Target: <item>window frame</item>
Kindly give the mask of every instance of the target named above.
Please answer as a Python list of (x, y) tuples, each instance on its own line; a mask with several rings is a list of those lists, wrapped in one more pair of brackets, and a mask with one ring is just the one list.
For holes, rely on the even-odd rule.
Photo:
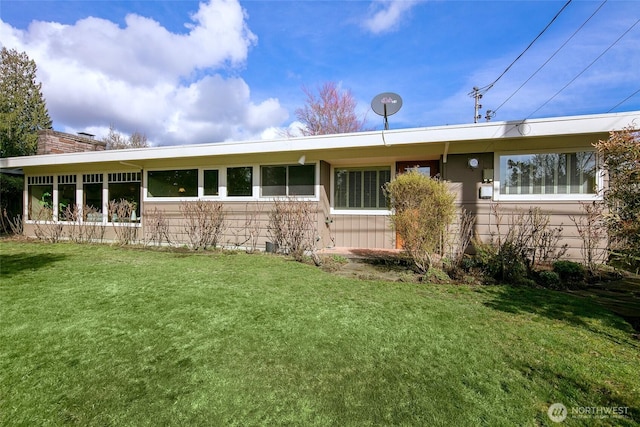
[(384, 216), (388, 216), (392, 211), (388, 208), (373, 208), (369, 207), (357, 208), (348, 207), (344, 208), (336, 207), (336, 196), (335, 192), (336, 188), (336, 170), (361, 171), (379, 171), (389, 168), (389, 181), (393, 180), (396, 176), (395, 163), (384, 164), (376, 163), (377, 164), (365, 165), (332, 165), (331, 167), (330, 212), (333, 215), (361, 215)]
[[(290, 197), (301, 200), (318, 200), (317, 196), (318, 194), (319, 170), (318, 164), (314, 162), (299, 164), (288, 163), (276, 164), (261, 164), (259, 168), (259, 183), (260, 199), (267, 200)], [(309, 185), (314, 188), (312, 194), (297, 195), (295, 194), (290, 194), (290, 168), (293, 167), (303, 167), (301, 166), (313, 167), (313, 183)], [(264, 195), (263, 192), (264, 186), (262, 180), (263, 169), (270, 167), (274, 168), (279, 167), (285, 168), (285, 181), (284, 185), (285, 189), (285, 194), (281, 195)]]
[[(144, 194), (151, 200), (165, 200), (169, 201), (192, 200), (196, 200), (201, 194), (201, 189), (203, 181), (203, 169), (196, 167), (189, 167), (187, 168), (153, 168), (144, 171), (144, 177), (145, 181), (144, 190)], [(154, 196), (150, 195), (149, 188), (150, 181), (149, 174), (154, 172), (187, 171), (195, 171), (196, 173), (196, 195), (192, 196)]]
[[(142, 227), (142, 221), (143, 211), (142, 206), (144, 202), (144, 195), (146, 191), (145, 181), (146, 175), (142, 170), (138, 171), (132, 171), (111, 171), (103, 172), (103, 191), (106, 191), (106, 209), (103, 214), (103, 224), (119, 226), (129, 226), (133, 225), (138, 227)], [(109, 211), (108, 207), (111, 200), (116, 200), (111, 198), (110, 184), (120, 184), (131, 183), (131, 182), (140, 184), (138, 203), (136, 216), (137, 218), (135, 222), (112, 222), (109, 218)], [(113, 180), (112, 182), (110, 175), (116, 175), (119, 174), (140, 174), (140, 180)]]
[[(261, 166), (298, 166), (298, 164), (290, 163), (280, 163), (258, 164), (253, 163), (229, 164), (224, 166), (199, 164), (191, 167), (174, 168), (174, 170), (185, 170), (198, 169), (198, 197), (158, 197), (150, 196), (148, 190), (148, 172), (159, 170), (173, 170), (161, 167), (145, 169), (142, 176), (143, 180), (143, 202), (163, 203), (167, 202), (178, 203), (185, 201), (210, 200), (215, 200), (223, 202), (240, 202), (269, 201), (288, 196), (262, 196), (261, 175)], [(252, 196), (228, 196), (227, 170), (234, 168), (241, 168), (243, 167), (252, 168)], [(218, 195), (204, 195), (204, 172), (212, 170), (218, 170)], [(319, 201), (319, 179), (320, 169), (319, 162), (305, 162), (305, 166), (314, 166), (314, 192), (313, 196), (290, 196), (302, 201)]]
[(602, 200), (601, 192), (597, 191), (593, 193), (572, 193), (550, 194), (501, 194), (501, 158), (505, 156), (516, 156), (546, 154), (570, 154), (590, 152), (594, 154), (595, 158), (595, 185), (596, 189), (602, 189), (604, 184), (604, 173), (601, 164), (601, 159), (597, 152), (591, 148), (584, 147), (580, 148), (571, 147), (563, 149), (515, 151), (500, 151), (494, 153), (494, 174), (495, 178), (493, 184), (493, 201), (585, 201)]
[[(260, 191), (259, 186), (259, 178), (256, 173), (256, 169), (255, 165), (245, 165), (238, 165), (228, 166), (224, 168), (224, 195), (225, 199), (230, 200), (237, 201), (250, 200), (254, 200), (258, 199), (258, 195)], [(230, 195), (228, 190), (229, 186), (228, 177), (229, 169), (240, 169), (243, 168), (251, 169), (251, 195)], [(220, 174), (219, 176), (219, 187), (220, 185)]]
[[(83, 212), (82, 213), (82, 222), (85, 223), (101, 224), (106, 222), (108, 207), (108, 174), (105, 178), (105, 172), (98, 172), (94, 173), (88, 172), (90, 173), (82, 173), (80, 177), (80, 186)], [(86, 201), (86, 195), (87, 191), (84, 187), (90, 185), (100, 186), (100, 206), (95, 208), (100, 210), (96, 214), (100, 214), (100, 220), (96, 221), (88, 220), (86, 211), (84, 213), (84, 207), (87, 206)]]
[[(57, 221), (57, 188), (58, 174), (39, 174), (37, 175), (27, 175), (24, 180), (25, 190), (23, 195), (24, 199), (23, 210), (23, 215), (26, 223), (34, 224), (35, 223), (49, 223)], [(51, 206), (48, 208), (51, 209), (51, 217), (46, 219), (32, 219), (32, 207), (31, 200), (32, 196), (31, 187), (46, 187), (51, 186)]]

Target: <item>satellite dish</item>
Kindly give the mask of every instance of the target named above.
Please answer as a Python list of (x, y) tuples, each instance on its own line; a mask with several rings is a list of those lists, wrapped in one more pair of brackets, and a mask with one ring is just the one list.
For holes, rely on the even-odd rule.
[(387, 92), (376, 95), (371, 102), (371, 106), (374, 112), (379, 115), (384, 117), (384, 122), (385, 130), (389, 130), (388, 120), (388, 116), (392, 115), (398, 112), (402, 106), (402, 98), (397, 94), (390, 92)]

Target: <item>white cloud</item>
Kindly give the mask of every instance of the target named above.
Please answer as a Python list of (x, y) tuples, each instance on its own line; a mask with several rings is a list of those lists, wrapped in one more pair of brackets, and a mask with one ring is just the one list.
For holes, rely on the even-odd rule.
[(417, 1), (413, 0), (377, 0), (372, 5), (370, 17), (366, 19), (363, 25), (366, 29), (375, 34), (379, 34), (397, 29), (403, 17), (410, 9), (416, 5)]
[(281, 123), (289, 116), (277, 99), (268, 99), (258, 103), (251, 100), (249, 86), (240, 78), (226, 78), (220, 74), (229, 68), (242, 66), (257, 38), (248, 28), (244, 11), (236, 0), (213, 0), (201, 4), (197, 12), (192, 15), (185, 34), (172, 33), (152, 19), (132, 14), (126, 16), (124, 28), (106, 19), (90, 17), (78, 21), (72, 25), (35, 21), (24, 32), (0, 21), (0, 45), (26, 52), (38, 64), (38, 77), (55, 127), (74, 130), (107, 129), (111, 123), (122, 133), (142, 132), (156, 145), (195, 143), (259, 137), (263, 130)]

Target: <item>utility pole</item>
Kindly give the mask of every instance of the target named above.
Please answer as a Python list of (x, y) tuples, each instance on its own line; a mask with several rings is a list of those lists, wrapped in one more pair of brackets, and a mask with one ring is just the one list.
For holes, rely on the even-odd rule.
[(473, 87), (472, 91), (467, 95), (471, 96), (475, 100), (474, 113), (474, 123), (477, 123), (478, 121), (481, 117), (480, 110), (482, 107), (481, 103), (480, 105), (480, 99), (481, 101), (483, 95), (480, 93), (480, 89), (477, 87)]

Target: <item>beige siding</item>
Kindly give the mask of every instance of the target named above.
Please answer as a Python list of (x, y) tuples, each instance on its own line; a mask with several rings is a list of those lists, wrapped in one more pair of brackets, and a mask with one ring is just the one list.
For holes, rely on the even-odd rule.
[(390, 249), (395, 247), (395, 234), (389, 224), (388, 216), (378, 215), (363, 215), (351, 214), (347, 215), (333, 214), (332, 232), (335, 240), (335, 245), (339, 247), (368, 248), (385, 248)]
[[(269, 215), (273, 208), (273, 203), (262, 201), (258, 202), (222, 202), (224, 213), (224, 231), (219, 244), (228, 248), (251, 248), (254, 244), (257, 249), (264, 250), (267, 242), (272, 240), (269, 231)], [(145, 235), (149, 238), (149, 230), (150, 213), (157, 209), (169, 220), (171, 240), (176, 243), (185, 244), (190, 240), (185, 227), (185, 221), (180, 211), (180, 202), (146, 202), (143, 223), (147, 229)], [(312, 202), (316, 208), (314, 215), (317, 219), (316, 224), (316, 229), (319, 234), (325, 225), (322, 209), (319, 204)]]
[[(568, 244), (568, 250), (565, 257), (576, 260), (582, 260), (581, 249), (582, 241), (571, 217), (578, 219), (584, 216), (580, 203), (576, 201), (565, 201), (561, 202), (497, 202), (476, 206), (465, 205), (470, 209), (474, 209), (477, 220), (475, 230), (476, 235), (484, 241), (488, 241), (499, 232), (503, 235), (507, 233), (510, 225), (519, 214), (524, 213), (533, 208), (539, 208), (542, 213), (549, 214), (550, 218), (549, 228), (562, 228), (562, 238), (559, 245)], [(600, 247), (603, 252), (607, 241), (602, 241)], [(498, 222), (498, 215), (502, 216)]]

